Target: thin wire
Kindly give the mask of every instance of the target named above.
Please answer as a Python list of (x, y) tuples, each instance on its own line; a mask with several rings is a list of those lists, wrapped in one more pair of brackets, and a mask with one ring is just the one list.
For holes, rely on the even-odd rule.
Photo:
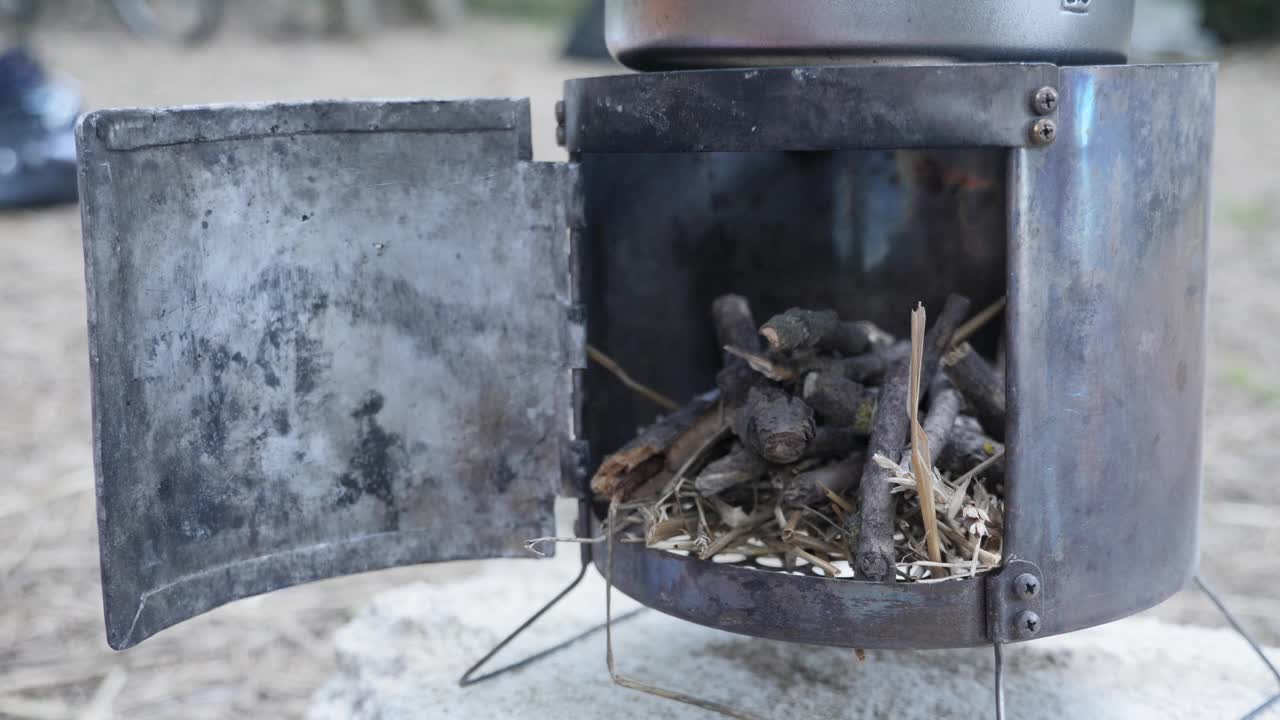
[(1004, 720), (1005, 716), (1005, 704), (1003, 680), (1003, 659), (1002, 644), (998, 642), (993, 642), (994, 656), (994, 688), (995, 698), (996, 720)]
[(606, 550), (606, 569), (605, 573), (606, 589), (606, 663), (609, 674), (614, 683), (622, 687), (693, 706), (739, 720), (760, 720), (756, 717), (723, 704), (701, 699), (687, 694), (639, 682), (616, 671), (612, 639), (612, 586), (615, 532), (611, 530), (615, 524), (618, 504), (616, 500), (609, 505), (608, 522), (610, 529), (607, 533)]
[(566, 596), (584, 579), (588, 566), (584, 563), (574, 579), (554, 597), (495, 646), (465, 672), (459, 680), (459, 685), (465, 687), (479, 683), (498, 675), (529, 664), (559, 649), (563, 644), (476, 678), (472, 678), (473, 674)]
[[(553, 646), (481, 676), (473, 676), (509, 644), (567, 596), (586, 576), (586, 571), (591, 565), (591, 542), (598, 542), (597, 538), (584, 538), (589, 531), (585, 513), (590, 511), (589, 502), (582, 498), (579, 502), (577, 528), (580, 538), (556, 538), (558, 542), (569, 541), (582, 543), (581, 565), (575, 578), (543, 606), (498, 643), (458, 679), (458, 685), (464, 688), (488, 680), (532, 664), (569, 646), (605, 629), (605, 623), (597, 624)], [(619, 616), (616, 623), (624, 623), (645, 610), (641, 608)]]
[[(472, 677), (476, 672), (577, 587), (584, 578), (590, 564), (590, 555), (584, 552), (579, 572), (570, 583), (542, 607), (490, 650), (479, 660), (466, 670), (459, 680), (460, 687), (468, 687), (529, 665), (553, 654), (605, 629), (606, 623), (597, 624), (553, 646), (498, 669), (476, 677)], [(613, 623), (624, 622), (643, 612), (646, 608), (639, 608), (619, 616)]]
[[(1275, 678), (1278, 685), (1280, 685), (1280, 671), (1248, 631), (1243, 627), (1214, 590), (1206, 583), (1202, 576), (1198, 576), (1194, 579), (1197, 585), (1216, 607), (1236, 633), (1242, 637)], [(1252, 720), (1260, 716), (1280, 700), (1280, 692), (1270, 698), (1244, 716), (1241, 720)]]

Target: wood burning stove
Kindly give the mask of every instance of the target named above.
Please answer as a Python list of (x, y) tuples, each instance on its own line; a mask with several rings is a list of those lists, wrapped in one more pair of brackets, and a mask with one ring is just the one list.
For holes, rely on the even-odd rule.
[(648, 383), (685, 398), (711, 386), (717, 360), (706, 309), (718, 293), (743, 293), (766, 315), (794, 305), (830, 307), (901, 329), (915, 300), (938, 306), (948, 291), (963, 290), (979, 306), (1007, 294), (1007, 534), (1004, 567), (986, 577), (932, 584), (823, 579), (710, 563), (627, 545), (615, 550), (614, 584), (646, 605), (694, 622), (772, 639), (873, 648), (939, 648), (1010, 642), (1097, 625), (1155, 605), (1188, 583), (1196, 568), (1204, 366), (1206, 260), (1215, 69), (1212, 65), (1123, 65), (1133, 3), (1108, 0), (1020, 3), (1039, 15), (1019, 16), (1009, 3), (801, 3), (614, 2), (609, 34), (621, 59), (653, 72), (568, 81), (558, 115), (570, 163), (532, 163), (526, 100), (335, 102), (95, 112), (81, 124), (80, 145), (104, 595), (109, 643), (124, 649), (179, 621), (241, 597), (330, 576), (421, 562), (524, 555), (523, 541), (551, 533), (556, 493), (579, 497), (581, 534), (599, 527), (584, 485), (596, 462), (652, 418), (652, 410), (587, 368), (586, 341), (608, 350)]

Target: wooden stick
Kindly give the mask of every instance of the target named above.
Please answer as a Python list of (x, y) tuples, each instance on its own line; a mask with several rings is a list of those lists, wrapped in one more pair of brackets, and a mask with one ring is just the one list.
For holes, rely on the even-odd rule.
[(789, 539), (784, 537), (783, 541), (803, 548), (841, 557), (845, 557), (844, 551), (840, 548), (828, 543), (801, 533), (794, 533)]
[(588, 344), (586, 347), (589, 358), (607, 370), (620, 380), (624, 385), (668, 411), (674, 411), (680, 408), (678, 404), (666, 396), (647, 386), (636, 381), (613, 359), (593, 346)]
[(917, 483), (917, 490), (928, 555), (931, 562), (938, 562), (942, 560), (934, 498), (932, 463), (928, 439), (919, 421), (920, 387), (923, 358), (926, 311), (921, 303), (912, 314), (911, 324), (912, 352), (909, 383), (910, 455), (912, 471)]
[(891, 334), (885, 331), (874, 323), (866, 320), (850, 322), (859, 332), (867, 336), (870, 344), (870, 350), (874, 351), (879, 349), (886, 348), (892, 345), (896, 342), (896, 338)]
[(739, 409), (734, 419), (734, 430), (743, 443), (766, 461), (777, 464), (787, 464), (800, 460), (817, 431), (813, 411), (802, 400), (774, 387), (755, 387), (750, 390), (747, 403)]
[(864, 435), (869, 433), (879, 393), (842, 376), (818, 372), (807, 375), (802, 386), (802, 398), (811, 408), (832, 425), (860, 427)]
[(829, 577), (835, 577), (839, 575), (841, 571), (828, 561), (822, 559), (804, 549), (798, 545), (792, 544), (789, 550), (799, 557), (820, 568), (827, 573)]
[(772, 517), (772, 513), (766, 512), (756, 514), (749, 519), (747, 523), (722, 535), (709, 545), (704, 551), (699, 554), (699, 558), (703, 560), (710, 560), (753, 531)]
[[(1001, 559), (1000, 555), (978, 547), (976, 555), (979, 561), (982, 565), (994, 567), (1000, 564)], [(945, 525), (941, 525), (940, 528), (944, 534), (949, 535), (956, 544), (962, 544), (970, 542), (970, 539), (962, 532), (952, 527)]]
[(840, 462), (830, 464), (795, 476), (785, 482), (782, 492), (782, 502), (787, 507), (804, 507), (816, 505), (828, 498), (827, 492), (840, 496), (852, 491), (860, 478), (860, 473), (865, 458), (860, 454), (855, 454)]
[(684, 407), (664, 417), (650, 426), (616, 452), (605, 458), (591, 482), (592, 491), (605, 498), (626, 501), (632, 493), (665, 467), (666, 455), (683, 435), (699, 426), (699, 421), (708, 414), (717, 412), (715, 393), (708, 393), (695, 399)]
[[(696, 472), (694, 465), (702, 466), (710, 453), (718, 444), (732, 436), (732, 429), (726, 425), (721, 431), (711, 438), (700, 448), (674, 473), (653, 505), (655, 510), (674, 495), (678, 496), (683, 485), (691, 472)], [(680, 504), (677, 502), (677, 511)]]
[(695, 480), (695, 488), (704, 496), (714, 495), (736, 486), (755, 481), (765, 476), (768, 471), (768, 464), (752, 451), (742, 445), (735, 445), (729, 454), (707, 465)]
[(859, 383), (872, 384), (880, 382), (883, 378), (887, 365), (885, 356), (879, 352), (874, 351), (853, 357), (842, 359), (841, 364), (841, 369), (844, 376), (848, 379)]
[(1003, 310), (1007, 304), (1007, 296), (1002, 296), (1000, 299), (980, 311), (958, 328), (952, 337), (952, 345), (958, 345), (965, 342)]
[(684, 535), (692, 536), (693, 531), (687, 518), (677, 518), (673, 517), (656, 522), (646, 530), (645, 541), (647, 545), (653, 545)]
[[(820, 483), (817, 483), (831, 502), (834, 510), (838, 513), (852, 513), (853, 507), (849, 502)], [(842, 526), (842, 532), (847, 532)]]
[(842, 322), (835, 311), (829, 310), (819, 311), (793, 308), (772, 318), (761, 327), (760, 332), (772, 350), (784, 352), (814, 347), (836, 351), (847, 356), (857, 355), (867, 350), (871, 342), (865, 329), (859, 324)]
[(820, 426), (804, 454), (805, 459), (815, 459), (843, 458), (864, 444), (869, 429), (856, 426), (844, 427)]
[(795, 535), (795, 531), (803, 515), (802, 510), (794, 510), (789, 515), (786, 522), (783, 526), (780, 534), (783, 541), (788, 543)]
[[(895, 363), (886, 374), (875, 414), (859, 488), (860, 510), (856, 521), (851, 516), (845, 521), (861, 523), (857, 528), (849, 528), (848, 537), (856, 539), (856, 548), (851, 548), (858, 572), (868, 579), (882, 581), (894, 577), (894, 555), (893, 536), (895, 513), (889, 471), (872, 460), (877, 453), (889, 458), (900, 457), (909, 434), (910, 420), (907, 411), (911, 365), (909, 357)], [(969, 300), (957, 295), (950, 295), (934, 326), (925, 335), (921, 360), (921, 374), (931, 378), (936, 371), (941, 355), (950, 344), (951, 336), (968, 311)]]
[(1006, 409), (1005, 379), (999, 372), (975, 351), (969, 343), (960, 343), (944, 356), (942, 364), (947, 374), (969, 403), (987, 433), (997, 440), (1004, 440)]
[(755, 322), (750, 306), (744, 297), (736, 295), (724, 295), (712, 303), (712, 316), (718, 346), (724, 349), (723, 368), (717, 375), (716, 383), (721, 392), (727, 414), (731, 419), (746, 401), (752, 387), (771, 384), (750, 366), (747, 360), (734, 354), (728, 348), (733, 347), (746, 355), (758, 355), (762, 344), (755, 330)]
[[(712, 305), (711, 312), (717, 340), (720, 347), (733, 346), (749, 352), (759, 352), (760, 342), (754, 317), (748, 301), (742, 295), (728, 294), (716, 298)], [(734, 362), (733, 357), (726, 353), (722, 361), (726, 367)]]
[[(940, 457), (949, 443), (952, 430), (955, 426), (962, 402), (962, 398), (958, 390), (946, 379), (945, 375), (939, 373), (931, 384), (929, 409), (923, 424), (924, 433), (927, 439), (931, 457), (935, 458)], [(908, 467), (911, 463), (911, 454), (909, 450), (900, 457), (899, 466)]]
[(726, 423), (725, 415), (716, 407), (712, 407), (709, 411), (701, 415), (689, 429), (677, 436), (666, 453), (665, 469), (674, 473), (711, 438), (719, 433)]
[(730, 345), (725, 345), (723, 349), (726, 355), (744, 362), (754, 371), (773, 381), (782, 382), (788, 382), (795, 379), (796, 371), (790, 364), (763, 353), (749, 351)]
[[(961, 416), (952, 430), (951, 437), (946, 450), (939, 456), (938, 467), (954, 476), (963, 476), (982, 463), (996, 457), (1002, 457), (1005, 450), (1004, 445), (985, 435), (974, 419), (966, 416)], [(982, 474), (993, 483), (998, 483), (1004, 480), (1004, 461), (1000, 459), (989, 465)]]
[(663, 469), (654, 475), (627, 494), (626, 504), (629, 506), (636, 503), (645, 504), (653, 502), (669, 485), (675, 474), (673, 470)]

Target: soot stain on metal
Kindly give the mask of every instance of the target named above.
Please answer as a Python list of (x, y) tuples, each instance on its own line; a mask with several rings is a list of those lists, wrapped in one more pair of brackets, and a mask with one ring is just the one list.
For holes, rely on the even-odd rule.
[(315, 391), (319, 383), (319, 379), (327, 365), (327, 360), (323, 348), (322, 342), (310, 336), (305, 331), (301, 330), (295, 334), (294, 340), (295, 362), (295, 381), (294, 386), (295, 394), (299, 396), (306, 396)]
[(406, 454), (402, 438), (399, 434), (387, 432), (376, 419), (384, 407), (385, 399), (379, 392), (371, 390), (351, 414), (360, 425), (354, 449), (347, 462), (346, 470), (337, 477), (341, 491), (336, 502), (340, 508), (353, 505), (366, 495), (370, 495), (385, 505), (388, 512), (388, 529), (399, 529), (399, 515), (395, 495), (397, 482), (406, 472)]
[(280, 335), (282, 322), (279, 318), (273, 318), (268, 324), (258, 344), (255, 364), (262, 370), (264, 383), (271, 388), (280, 387), (280, 379), (275, 370), (272, 362), (273, 350), (278, 351), (281, 345)]
[[(114, 187), (130, 191), (108, 201), (92, 190), (87, 196), (86, 248), (97, 283), (90, 309), (94, 370), (104, 582), (109, 638), (113, 647), (129, 646), (164, 627), (237, 597), (358, 569), (466, 557), (523, 554), (514, 539), (550, 532), (551, 414), (562, 411), (542, 402), (561, 360), (547, 272), (558, 266), (513, 242), (493, 276), (492, 293), (449, 294), (419, 259), (413, 241), (443, 243), (449, 259), (474, 243), (466, 236), (429, 237), (414, 228), (423, 216), (411, 203), (382, 215), (406, 219), (371, 238), (345, 223), (348, 206), (384, 212), (389, 193), (349, 193), (347, 180), (389, 173), (404, 187), (420, 180), (450, 199), (454, 189), (503, 195), (526, 177), (545, 195), (540, 217), (519, 201), (482, 216), (488, 235), (478, 239), (476, 262), (492, 257), (483, 243), (565, 230), (552, 198), (566, 192), (563, 171), (512, 163), (511, 150), (521, 148), (523, 102), (445, 105), (446, 116), (420, 124), (418, 104), (394, 117), (407, 130), (383, 138), (378, 117), (350, 124), (351, 103), (338, 104), (336, 125), (300, 136), (263, 138), (263, 133), (308, 132), (318, 121), (285, 123), (312, 106), (243, 110), (190, 110), (161, 118), (163, 127), (117, 132), (113, 149), (95, 134), (86, 150), (89, 180), (115, 173)], [(405, 422), (401, 393), (418, 392), (463, 414), (455, 395), (486, 384), (503, 386), (509, 419), (488, 418), (488, 447), (469, 449), (478, 428), (454, 426), (453, 413)], [(409, 156), (441, 170), (434, 174), (385, 165), (385, 148), (404, 146)], [(395, 362), (377, 367), (365, 337), (394, 337)], [(473, 215), (475, 206), (450, 201), (433, 210)], [(374, 250), (396, 253), (400, 266), (378, 266)], [(385, 109), (355, 104), (358, 119)], [(472, 515), (486, 518), (473, 528), (461, 521)], [(339, 494), (353, 501), (350, 508), (336, 507)], [(328, 261), (331, 250), (353, 262)], [(458, 131), (437, 141), (440, 127)], [(417, 375), (438, 370), (443, 381)]]

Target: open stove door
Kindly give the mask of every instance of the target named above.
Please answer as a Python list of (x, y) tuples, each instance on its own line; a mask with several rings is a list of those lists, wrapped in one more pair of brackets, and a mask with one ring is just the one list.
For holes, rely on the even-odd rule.
[(523, 540), (553, 533), (553, 503), (574, 448), (574, 370), (584, 366), (583, 336), (571, 269), (571, 229), (580, 210), (575, 166), (532, 162), (527, 100), (473, 101), (340, 102), (97, 112), (84, 119), (79, 132), (83, 223), (87, 272), (99, 528), (107, 634), (111, 647), (124, 649), (175, 623), (238, 598), (336, 575), (432, 561), (526, 555)]

